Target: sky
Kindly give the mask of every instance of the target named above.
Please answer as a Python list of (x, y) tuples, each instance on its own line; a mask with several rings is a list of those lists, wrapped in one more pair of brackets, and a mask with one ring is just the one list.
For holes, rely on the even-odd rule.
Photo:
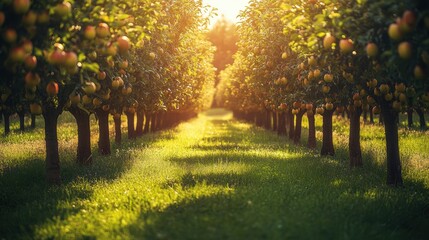
[(217, 14), (218, 12), (218, 16), (213, 20), (211, 20), (211, 25), (213, 25), (216, 21), (219, 18), (223, 15), (228, 19), (233, 22), (238, 22), (239, 20), (236, 15), (238, 15), (240, 10), (243, 10), (248, 3), (249, 0), (203, 0), (204, 5), (210, 5), (218, 9)]

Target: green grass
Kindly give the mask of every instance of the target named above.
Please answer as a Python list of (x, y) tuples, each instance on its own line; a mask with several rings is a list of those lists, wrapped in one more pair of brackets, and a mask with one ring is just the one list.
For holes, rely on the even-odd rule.
[(320, 158), (317, 153), (293, 144), (271, 132), (231, 119), (231, 113), (221, 110), (212, 110), (171, 130), (145, 136), (134, 142), (125, 141), (120, 149), (115, 146), (111, 157), (101, 157), (95, 153), (95, 163), (89, 167), (79, 167), (73, 162), (75, 142), (66, 140), (70, 136), (75, 136), (73, 121), (67, 114), (61, 118), (60, 133), (62, 169), (63, 186), (51, 187), (44, 183), (43, 138), (41, 129), (0, 140), (0, 153), (2, 157), (0, 181), (0, 239), (93, 239), (349, 239), (423, 239), (427, 237), (429, 222), (429, 181), (427, 132), (401, 132), (401, 150), (406, 187), (395, 189), (385, 185), (384, 149), (381, 128), (377, 126), (366, 127), (363, 131), (365, 166), (359, 169), (348, 169), (346, 149), (347, 129), (339, 123), (335, 125), (337, 154), (336, 158)]

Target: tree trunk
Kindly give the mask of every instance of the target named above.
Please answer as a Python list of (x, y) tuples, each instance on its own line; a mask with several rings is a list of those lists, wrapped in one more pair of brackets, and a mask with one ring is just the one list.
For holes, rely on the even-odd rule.
[(151, 123), (150, 132), (156, 132), (158, 130), (157, 127), (157, 123), (158, 113), (154, 113), (151, 118)]
[(59, 149), (58, 144), (57, 129), (57, 125), (59, 114), (57, 110), (47, 109), (43, 115), (45, 122), (45, 130), (46, 152), (46, 157), (45, 161), (46, 171), (46, 178), (48, 183), (53, 184), (61, 184), (60, 170)]
[(161, 113), (158, 113), (157, 124), (157, 128), (158, 130), (162, 130), (164, 129), (164, 125), (163, 127), (165, 113), (164, 112), (160, 112)]
[(278, 125), (278, 115), (277, 111), (273, 111), (272, 113), (273, 119), (273, 124), (272, 129), (273, 131), (277, 131)]
[(119, 145), (122, 143), (122, 139), (121, 126), (121, 115), (113, 115), (114, 124), (115, 132), (115, 143)]
[(287, 115), (289, 126), (289, 132), (288, 130), (289, 135), (289, 139), (293, 140), (294, 138), (295, 129), (294, 128), (294, 117), (295, 117), (292, 113), (292, 109), (288, 109)]
[[(363, 112), (363, 119), (364, 123), (367, 123), (368, 119), (368, 112), (369, 111), (365, 110)], [(351, 117), (352, 119), (352, 116)]]
[(323, 132), (323, 136), (321, 154), (323, 156), (329, 155), (333, 156), (335, 154), (333, 142), (332, 118), (334, 110), (326, 110), (323, 114), (323, 128), (322, 126)]
[(20, 126), (20, 131), (23, 131), (21, 132), (25, 131), (25, 115), (24, 111), (19, 111), (21, 112), (17, 112), (19, 118)]
[(403, 184), (401, 165), (399, 151), (398, 125), (397, 122), (398, 117), (398, 113), (394, 111), (388, 104), (388, 103), (381, 104), (381, 111), (384, 121), (386, 142), (387, 158), (387, 184), (394, 186), (402, 186)]
[(147, 134), (150, 130), (150, 124), (152, 117), (152, 115), (147, 113), (145, 115), (145, 123), (144, 127), (143, 134)]
[(349, 149), (350, 167), (361, 167), (363, 164), (362, 159), (362, 155), (360, 141), (360, 117), (362, 112), (362, 108), (356, 108), (352, 105), (350, 112), (350, 122), (349, 143)]
[(266, 130), (270, 130), (271, 128), (271, 112), (269, 110), (265, 110), (265, 124), (264, 126)]
[(370, 110), (369, 110), (370, 124), (374, 124), (374, 113)]
[(413, 108), (409, 107), (407, 110), (407, 117), (408, 123), (408, 127), (411, 128), (413, 127)]
[(277, 134), (280, 136), (286, 136), (286, 126), (285, 122), (286, 118), (286, 113), (283, 111), (282, 111), (278, 113), (278, 121)]
[(98, 118), (99, 132), (99, 136), (98, 149), (100, 154), (103, 155), (110, 155), (111, 153), (110, 139), (109, 132), (109, 122), (108, 120), (109, 112), (105, 111), (101, 109), (97, 109), (96, 112)]
[(307, 115), (309, 124), (309, 128), (308, 143), (308, 147), (312, 149), (315, 149), (316, 147), (316, 138), (315, 121), (315, 115), (313, 114), (309, 115), (311, 116)]
[(144, 118), (144, 111), (142, 110), (138, 110), (137, 113), (136, 128), (135, 133), (136, 137), (139, 137), (143, 135)]
[(427, 127), (424, 113), (422, 109), (423, 108), (418, 107), (417, 109), (416, 107), (416, 111), (419, 117), (419, 121), (420, 127), (421, 130), (425, 130)]
[(126, 112), (127, 119), (128, 135), (128, 139), (135, 139), (135, 125), (134, 127), (135, 114), (130, 112)]
[(10, 133), (10, 114), (5, 111), (3, 112), (4, 122), (4, 134), (7, 135)]
[(303, 110), (299, 110), (299, 111), (296, 116), (296, 121), (294, 135), (294, 142), (295, 144), (299, 144), (301, 139), (302, 125), (302, 118), (304, 114), (307, 111)]
[(32, 114), (31, 115), (31, 123), (30, 127), (31, 129), (35, 129), (36, 127), (36, 115)]
[(90, 165), (92, 162), (91, 141), (90, 122), (90, 114), (79, 108), (75, 107), (69, 109), (69, 111), (75, 118), (77, 124), (78, 130), (78, 137), (77, 156), (76, 160), (78, 164), (86, 165)]

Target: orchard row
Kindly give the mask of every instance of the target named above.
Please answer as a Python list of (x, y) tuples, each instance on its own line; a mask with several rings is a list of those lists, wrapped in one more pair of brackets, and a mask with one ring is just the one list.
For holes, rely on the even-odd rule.
[[(126, 114), (128, 121), (128, 133), (130, 138), (143, 134), (151, 125), (153, 130), (171, 126), (210, 105), (215, 72), (211, 62), (214, 51), (201, 30), (207, 22), (201, 3), (192, 0), (176, 1), (171, 0), (163, 1), (140, 0), (136, 1), (110, 0), (93, 1), (89, 0), (60, 1), (56, 0), (13, 0), (0, 2), (0, 110), (3, 115), (6, 135), (10, 132), (9, 117), (17, 113), (23, 126), (24, 116), (30, 114), (35, 122), (35, 115), (43, 115), (45, 124), (47, 180), (52, 183), (60, 183), (60, 166), (57, 133), (57, 119), (64, 111), (68, 111), (76, 118), (79, 142), (77, 153), (77, 162), (81, 164), (90, 164), (92, 160), (90, 141), (90, 114), (96, 114), (99, 127), (99, 152), (103, 155), (110, 154), (110, 144), (108, 118), (113, 116), (117, 131), (120, 131), (121, 114)], [(135, 115), (137, 115), (137, 123), (135, 127)]]
[[(282, 136), (289, 132), (290, 137), (299, 143), (301, 134), (301, 122), (305, 113), (309, 121), (309, 132), (308, 147), (316, 148), (315, 123), (315, 114), (323, 115), (323, 130), (322, 155), (335, 155), (332, 133), (333, 114), (346, 112), (350, 120), (350, 132), (349, 145), (350, 163), (352, 167), (362, 166), (362, 158), (360, 142), (360, 119), (362, 114), (367, 115), (381, 114), (384, 123), (386, 136), (388, 185), (403, 185), (398, 140), (398, 118), (400, 113), (407, 112), (410, 117), (414, 110), (420, 115), (422, 129), (426, 126), (424, 115), (429, 106), (429, 10), (426, 1), (412, 0), (401, 1), (391, 0), (376, 1), (320, 0), (264, 0), (251, 2), (249, 6), (242, 14), (242, 24), (239, 29), (240, 41), (234, 64), (222, 73), (223, 83), (220, 88), (223, 92), (227, 106), (233, 110), (237, 116), (253, 121), (255, 117), (260, 126), (264, 124), (269, 128), (273, 121), (276, 129)], [(287, 132), (286, 121), (289, 127)]]

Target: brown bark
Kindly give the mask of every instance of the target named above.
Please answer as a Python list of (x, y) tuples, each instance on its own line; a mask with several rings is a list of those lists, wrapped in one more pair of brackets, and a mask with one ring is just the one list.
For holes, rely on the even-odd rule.
[(98, 150), (101, 155), (110, 155), (111, 153), (110, 139), (109, 132), (109, 123), (108, 118), (109, 114), (108, 112), (101, 109), (97, 109), (96, 112), (98, 119), (99, 131), (99, 135)]
[(35, 129), (36, 125), (36, 115), (32, 114), (31, 115), (31, 123), (30, 127), (31, 129)]
[(383, 103), (381, 106), (381, 114), (383, 117), (385, 129), (387, 160), (387, 184), (394, 186), (402, 186), (403, 184), (401, 165), (399, 151), (398, 125), (397, 121), (398, 119), (398, 113), (393, 110), (391, 106), (387, 103)]
[(143, 135), (144, 119), (144, 111), (140, 109), (138, 109), (137, 114), (136, 126), (135, 133), (136, 137), (139, 137)]
[(4, 111), (3, 113), (4, 123), (4, 135), (8, 135), (10, 132), (10, 114), (8, 112)]
[(349, 143), (349, 153), (350, 167), (361, 167), (363, 164), (362, 159), (362, 155), (360, 141), (360, 117), (362, 113), (362, 109), (360, 108), (356, 108), (352, 106), (350, 112), (350, 122)]
[(295, 144), (299, 144), (301, 139), (302, 125), (302, 118), (304, 114), (307, 111), (303, 110), (299, 110), (299, 111), (296, 115), (296, 119), (294, 135), (294, 142)]
[(59, 114), (57, 110), (53, 109), (47, 109), (43, 115), (45, 122), (45, 131), (46, 153), (45, 165), (46, 167), (46, 179), (48, 183), (53, 184), (61, 184), (60, 170), (59, 149), (58, 145), (57, 126)]
[(275, 111), (272, 112), (273, 120), (273, 124), (272, 129), (273, 131), (277, 131), (278, 125), (278, 113)]
[(282, 111), (278, 113), (278, 121), (277, 134), (280, 136), (286, 136), (287, 132), (286, 131), (286, 122), (285, 124), (286, 117), (286, 113), (283, 111)]
[(115, 136), (115, 143), (119, 145), (122, 143), (122, 139), (121, 126), (121, 115), (114, 115), (113, 118), (114, 122)]
[(81, 109), (73, 107), (68, 110), (74, 117), (76, 121), (78, 129), (78, 139), (77, 154), (76, 163), (84, 165), (90, 165), (92, 162), (91, 141), (90, 124), (90, 114)]
[(332, 118), (334, 111), (332, 110), (326, 110), (323, 114), (323, 128), (322, 126), (323, 132), (322, 147), (321, 151), (321, 155), (324, 156), (329, 155), (333, 156), (335, 154), (333, 142)]
[(19, 116), (20, 128), (19, 127), (20, 131), (25, 131), (25, 112), (23, 111), (19, 111), (21, 112), (17, 112), (18, 118)]
[(418, 107), (417, 109), (416, 107), (416, 113), (418, 114), (419, 118), (420, 129), (423, 130), (425, 130), (427, 127), (424, 113), (422, 109), (423, 108)]
[(135, 113), (131, 112), (126, 112), (127, 120), (128, 135), (128, 139), (135, 139), (135, 128), (134, 123), (135, 117)]
[(309, 128), (308, 143), (308, 147), (314, 149), (316, 148), (316, 137), (315, 120), (315, 115), (313, 114), (312, 113), (309, 117), (307, 114), (309, 124)]
[(408, 127), (411, 128), (413, 127), (413, 108), (409, 107), (407, 110), (407, 115)]
[(270, 130), (271, 128), (271, 112), (269, 110), (265, 110), (265, 116), (264, 127), (266, 130)]
[(294, 138), (295, 131), (294, 126), (294, 120), (295, 116), (292, 113), (292, 109), (288, 109), (287, 115), (289, 128), (288, 132), (289, 134), (289, 139), (293, 140)]
[(144, 127), (143, 134), (146, 134), (150, 132), (150, 124), (152, 117), (152, 115), (148, 113), (146, 113), (145, 116), (145, 122)]

